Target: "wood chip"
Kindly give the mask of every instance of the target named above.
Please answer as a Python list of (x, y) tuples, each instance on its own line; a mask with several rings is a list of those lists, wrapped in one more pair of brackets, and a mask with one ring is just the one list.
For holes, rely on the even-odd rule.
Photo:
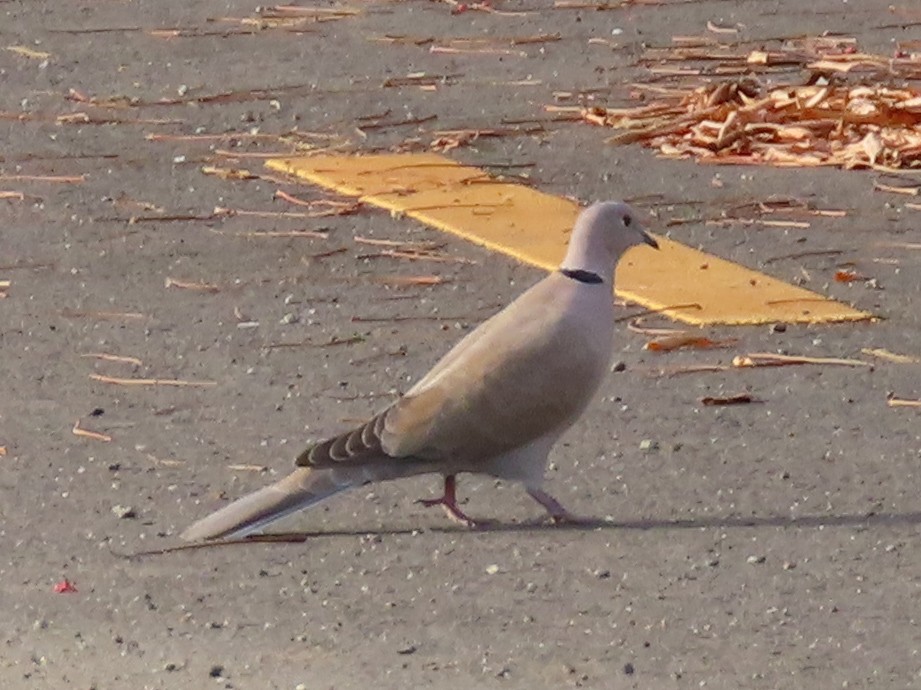
[[(884, 170), (914, 169), (921, 165), (921, 89), (900, 85), (899, 77), (910, 83), (921, 76), (921, 59), (895, 61), (889, 56), (860, 54), (849, 37), (777, 40), (779, 50), (766, 47), (748, 52), (740, 51), (736, 45), (676, 37), (672, 47), (645, 49), (639, 60), (657, 79), (680, 77), (690, 79), (691, 85), (656, 89), (647, 84), (633, 94), (644, 102), (633, 108), (586, 107), (577, 110), (585, 122), (620, 130), (607, 141), (618, 144), (641, 143), (669, 158), (692, 158), (712, 164), (858, 168)], [(861, 80), (843, 77), (828, 85), (813, 84), (811, 75), (800, 76), (799, 69), (859, 73)], [(921, 187), (877, 184), (877, 189), (911, 195), (921, 195)], [(789, 74), (787, 78), (761, 82), (745, 72)], [(736, 31), (710, 23), (707, 28), (718, 33)], [(874, 83), (867, 75), (880, 78)]]
[(66, 309), (61, 311), (61, 316), (68, 318), (90, 318), (102, 320), (136, 320), (134, 321), (146, 320), (148, 317), (144, 314), (132, 312), (89, 311), (79, 311)]
[(0, 181), (13, 181), (36, 182), (40, 182), (60, 184), (79, 184), (86, 181), (86, 175), (70, 176), (40, 175), (22, 175), (16, 174), (14, 175), (0, 175)]
[(268, 471), (268, 467), (263, 465), (245, 464), (233, 464), (228, 466), (228, 469), (235, 471), (242, 471), (255, 472), (262, 473)]
[(851, 359), (798, 356), (793, 356), (769, 353), (752, 353), (747, 355), (735, 357), (732, 362), (732, 366), (741, 368), (754, 367), (769, 367), (812, 364), (819, 365), (832, 365), (856, 367), (862, 366), (871, 367), (871, 363), (860, 360)]
[(143, 362), (138, 358), (127, 356), (122, 356), (106, 353), (88, 353), (79, 355), (83, 358), (93, 358), (107, 361), (131, 364), (135, 366), (142, 366)]
[(112, 437), (107, 434), (88, 430), (81, 428), (78, 420), (73, 424), (72, 433), (77, 436), (88, 438), (104, 442), (112, 442)]
[(921, 358), (913, 356), (898, 354), (892, 352), (886, 349), (880, 348), (863, 348), (861, 352), (868, 355), (891, 362), (903, 364), (921, 363)]
[(433, 275), (424, 276), (385, 276), (375, 279), (382, 284), (397, 287), (429, 287), (443, 284), (450, 281), (441, 276)]
[(52, 54), (47, 52), (39, 51), (23, 46), (17, 45), (12, 45), (5, 48), (8, 51), (30, 59), (43, 60), (47, 60), (51, 58)]
[(835, 282), (849, 283), (863, 280), (867, 280), (867, 277), (859, 274), (852, 270), (837, 270), (834, 275)]
[(210, 387), (218, 385), (216, 381), (195, 381), (175, 379), (124, 378), (112, 377), (96, 374), (89, 374), (90, 379), (104, 383), (127, 386), (162, 386), (185, 387)]
[(348, 338), (340, 338), (334, 337), (324, 343), (316, 343), (310, 340), (290, 343), (274, 343), (264, 346), (265, 350), (306, 347), (321, 348), (331, 347), (361, 343), (365, 341), (365, 337), (356, 335)]
[(913, 399), (908, 399), (893, 397), (887, 398), (887, 405), (890, 407), (910, 407), (921, 408), (921, 400)]
[(720, 372), (728, 370), (732, 367), (728, 365), (718, 364), (693, 364), (689, 365), (661, 368), (657, 370), (657, 374), (671, 377), (686, 374)]
[(213, 294), (219, 292), (220, 288), (216, 285), (207, 283), (187, 281), (178, 280), (168, 276), (165, 280), (165, 287), (168, 288), (172, 287), (192, 291), (209, 293)]
[(219, 166), (208, 165), (201, 168), (202, 173), (208, 175), (213, 175), (226, 180), (245, 180), (256, 179), (259, 177), (248, 170), (242, 169), (221, 167)]
[(713, 397), (709, 396), (701, 398), (700, 402), (706, 406), (724, 406), (746, 404), (757, 402), (751, 394), (746, 393), (723, 397)]
[(878, 182), (874, 182), (874, 190), (904, 195), (917, 196), (921, 191), (921, 187), (915, 186), (897, 186), (889, 185)]
[(439, 254), (435, 254), (430, 252), (413, 252), (390, 250), (384, 250), (376, 253), (359, 255), (355, 258), (362, 260), (381, 258), (393, 258), (414, 261), (427, 261), (447, 263), (477, 264), (474, 260), (458, 257)]
[(736, 343), (738, 339), (713, 340), (709, 338), (683, 333), (681, 334), (667, 336), (650, 341), (644, 345), (644, 349), (657, 352), (668, 352), (683, 348), (702, 349), (711, 349), (728, 347)]
[(214, 228), (209, 228), (209, 232), (217, 234), (243, 238), (295, 238), (318, 239), (328, 239), (328, 235), (322, 232), (307, 230), (269, 231), (252, 231), (230, 232)]

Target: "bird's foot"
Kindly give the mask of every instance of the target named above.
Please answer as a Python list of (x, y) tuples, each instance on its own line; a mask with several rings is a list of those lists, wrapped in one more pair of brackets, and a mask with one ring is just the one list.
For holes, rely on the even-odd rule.
[(435, 499), (421, 499), (416, 502), (426, 507), (440, 506), (450, 520), (469, 528), (474, 529), (482, 526), (482, 524), (465, 514), (455, 502), (447, 500), (447, 497), (443, 496)]
[(444, 492), (441, 497), (433, 499), (420, 499), (416, 502), (426, 507), (441, 506), (445, 513), (451, 521), (461, 524), (469, 528), (475, 529), (484, 525), (466, 515), (456, 502), (456, 480), (454, 476), (450, 475), (445, 478), (444, 488)]

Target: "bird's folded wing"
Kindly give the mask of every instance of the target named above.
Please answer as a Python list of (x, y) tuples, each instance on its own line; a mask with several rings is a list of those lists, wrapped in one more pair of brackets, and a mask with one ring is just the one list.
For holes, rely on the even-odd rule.
[(511, 307), (478, 327), (453, 349), (403, 398), (363, 426), (310, 448), (297, 460), (300, 466), (327, 467), (342, 463), (357, 464), (373, 463), (395, 458), (418, 461), (454, 463), (483, 462), (566, 426), (584, 407), (595, 388), (593, 379), (602, 376), (606, 362), (577, 340), (577, 329), (571, 329), (558, 300), (550, 300), (554, 285), (543, 282), (524, 295)]

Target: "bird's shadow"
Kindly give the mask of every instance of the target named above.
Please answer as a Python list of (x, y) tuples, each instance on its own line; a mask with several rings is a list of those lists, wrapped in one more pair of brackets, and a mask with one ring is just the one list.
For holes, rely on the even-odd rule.
[(612, 520), (608, 519), (583, 519), (577, 522), (566, 522), (559, 524), (549, 524), (545, 522), (522, 522), (518, 523), (490, 522), (484, 523), (473, 529), (454, 526), (441, 526), (414, 528), (336, 529), (318, 531), (271, 533), (250, 536), (238, 539), (220, 540), (188, 544), (126, 555), (127, 559), (194, 550), (259, 543), (280, 544), (302, 543), (314, 539), (342, 537), (393, 536), (413, 535), (428, 532), (470, 536), (507, 533), (610, 530), (615, 531), (691, 530), (696, 529), (777, 528), (859, 527), (864, 528), (921, 525), (921, 512), (872, 512), (862, 514), (787, 516), (718, 517), (675, 519)]

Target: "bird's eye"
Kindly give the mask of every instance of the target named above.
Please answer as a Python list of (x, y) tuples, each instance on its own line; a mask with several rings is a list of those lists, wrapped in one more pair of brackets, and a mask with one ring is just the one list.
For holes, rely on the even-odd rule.
[(625, 215), (623, 218), (623, 222), (624, 226), (628, 227), (631, 225), (632, 221), (632, 217), (629, 215)]

